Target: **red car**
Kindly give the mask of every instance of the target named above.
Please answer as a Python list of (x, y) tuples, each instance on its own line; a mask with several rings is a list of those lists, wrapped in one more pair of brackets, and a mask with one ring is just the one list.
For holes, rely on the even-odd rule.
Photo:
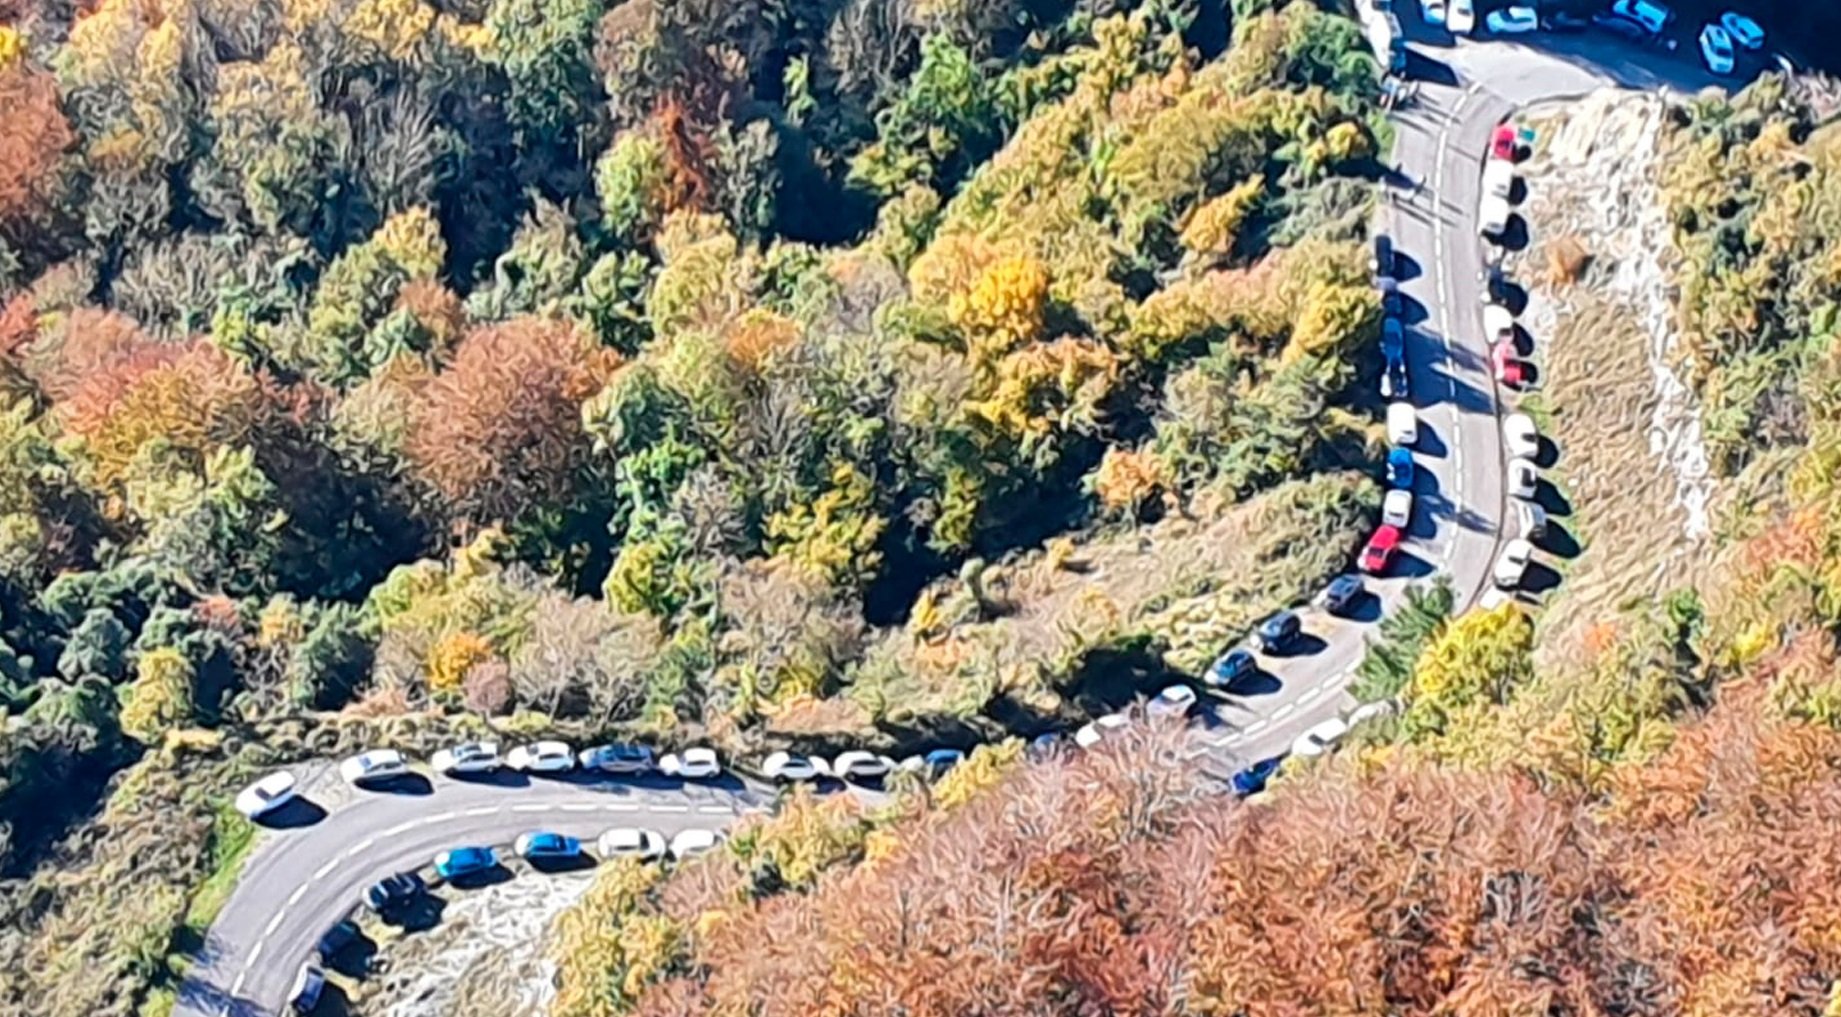
[(1399, 527), (1384, 524), (1373, 534), (1360, 554), (1359, 567), (1364, 572), (1377, 575), (1383, 573), (1390, 565), (1403, 538), (1403, 534)]
[(1491, 144), (1491, 158), (1513, 162), (1517, 160), (1519, 152), (1518, 131), (1510, 122), (1497, 125), (1492, 135)]
[(1528, 365), (1517, 357), (1515, 343), (1513, 337), (1505, 337), (1492, 347), (1492, 363), (1496, 379), (1500, 383), (1518, 388), (1526, 384), (1528, 373)]

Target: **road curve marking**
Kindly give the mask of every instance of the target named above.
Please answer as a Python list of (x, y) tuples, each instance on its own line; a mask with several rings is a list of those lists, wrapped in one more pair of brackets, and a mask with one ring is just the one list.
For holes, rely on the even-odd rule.
[(336, 858), (328, 861), (315, 872), (313, 877), (316, 881), (327, 877), (338, 865), (340, 860)]

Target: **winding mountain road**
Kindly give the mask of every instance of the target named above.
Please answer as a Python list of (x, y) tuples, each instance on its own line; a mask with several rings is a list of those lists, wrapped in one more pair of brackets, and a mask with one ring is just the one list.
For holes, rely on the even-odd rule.
[[(1682, 57), (1646, 51), (1597, 35), (1523, 37), (1527, 43), (1459, 39), (1417, 29), (1410, 72), (1420, 81), (1419, 100), (1396, 117), (1399, 172), (1418, 186), (1390, 187), (1382, 222), (1402, 260), (1402, 290), (1424, 314), (1409, 314), (1407, 356), (1421, 426), (1415, 516), (1402, 575), (1370, 583), (1383, 612), (1398, 606), (1410, 584), (1441, 574), (1451, 577), (1461, 611), (1484, 596), (1505, 510), (1499, 401), (1480, 321), (1483, 245), (1474, 226), (1484, 149), (1494, 124), (1527, 103), (1582, 94), (1605, 85), (1692, 90), (1712, 81)], [(518, 779), (480, 784), (436, 777), (418, 794), (356, 793), (327, 771), (302, 781), (313, 801), (327, 813), (315, 823), (264, 834), (181, 988), (176, 1017), (253, 1017), (283, 1012), (294, 973), (313, 955), (321, 935), (354, 907), (364, 887), (386, 874), (423, 865), (440, 849), (465, 844), (507, 846), (519, 833), (543, 827), (590, 839), (612, 825), (640, 825), (664, 831), (725, 826), (744, 812), (769, 807), (770, 792), (738, 780), (715, 786), (656, 781)], [(1305, 729), (1350, 708), (1346, 685), (1364, 650), (1373, 620), (1336, 619), (1310, 610), (1304, 623), (1316, 649), (1303, 656), (1261, 660), (1277, 687), (1262, 696), (1228, 697), (1214, 705), (1220, 727), (1208, 738), (1231, 761), (1277, 756)]]

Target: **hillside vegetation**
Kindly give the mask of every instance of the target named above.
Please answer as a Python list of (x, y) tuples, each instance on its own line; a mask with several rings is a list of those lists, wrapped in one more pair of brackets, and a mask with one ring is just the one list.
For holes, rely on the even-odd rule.
[(796, 739), (821, 747), (982, 741), (1074, 722), (1213, 656), (1263, 612), (1297, 598), (1342, 565), (1372, 502), (1371, 344), (1381, 312), (1366, 272), (1363, 231), (1383, 131), (1371, 103), (1375, 73), (1354, 23), (1310, 4), (1247, 0), (1232, 9), (1183, 2), (710, 4), (704, 0), (103, 0), (86, 4), (0, 3), (0, 746), (0, 877), (6, 877), (0, 1009), (62, 1016), (158, 1012), (249, 837), (220, 802), (261, 767), (383, 743), (423, 752), (466, 731), (713, 741), (732, 756)]
[[(1240, 803), (1189, 770), (1155, 727), (1071, 758), (1000, 768), (882, 825), (815, 877), (766, 887), (751, 845), (644, 886), (612, 872), (563, 926), (562, 950), (579, 927), (663, 930), (581, 970), (564, 963), (553, 1015), (1162, 1014), (1436, 1013), (1774, 1017), (1841, 1013), (1841, 855), (1832, 832), (1841, 821), (1841, 486), (1840, 351), (1832, 325), (1841, 284), (1820, 274), (1839, 235), (1818, 225), (1841, 194), (1830, 142), (1775, 80), (1768, 80), (1728, 103), (1698, 98), (1682, 108), (1668, 134), (1664, 200), (1676, 215), (1682, 321), (1717, 420), (1721, 379), (1774, 375), (1773, 411), (1794, 428), (1753, 431), (1728, 467), (1778, 459), (1784, 478), (1726, 524), (1718, 565), (1663, 597), (1610, 611), (1586, 632), (1581, 659), (1537, 669), (1531, 618), (1516, 604), (1448, 619), (1431, 598), (1389, 625), (1393, 649), (1416, 657), (1407, 669), (1392, 656), (1362, 673), (1365, 686), (1400, 694), (1401, 715), (1366, 728), (1328, 765), (1289, 767), (1265, 797)], [(806, 823), (803, 836), (828, 844), (823, 825)], [(718, 872), (749, 865), (752, 884)]]

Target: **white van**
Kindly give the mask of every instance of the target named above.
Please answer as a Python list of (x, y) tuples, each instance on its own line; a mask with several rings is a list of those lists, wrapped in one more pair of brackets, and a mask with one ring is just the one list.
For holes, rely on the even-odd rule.
[(1511, 211), (1507, 198), (1485, 193), (1481, 201), (1478, 214), (1478, 231), (1487, 238), (1498, 238), (1506, 231)]
[(1415, 445), (1417, 440), (1417, 422), (1415, 408), (1408, 402), (1393, 402), (1388, 405), (1386, 413), (1386, 424), (1389, 441), (1394, 445), (1405, 448), (1409, 448)]
[(1482, 174), (1483, 191), (1487, 195), (1501, 198), (1505, 200), (1510, 198), (1516, 176), (1514, 163), (1505, 160), (1490, 159), (1486, 162)]

